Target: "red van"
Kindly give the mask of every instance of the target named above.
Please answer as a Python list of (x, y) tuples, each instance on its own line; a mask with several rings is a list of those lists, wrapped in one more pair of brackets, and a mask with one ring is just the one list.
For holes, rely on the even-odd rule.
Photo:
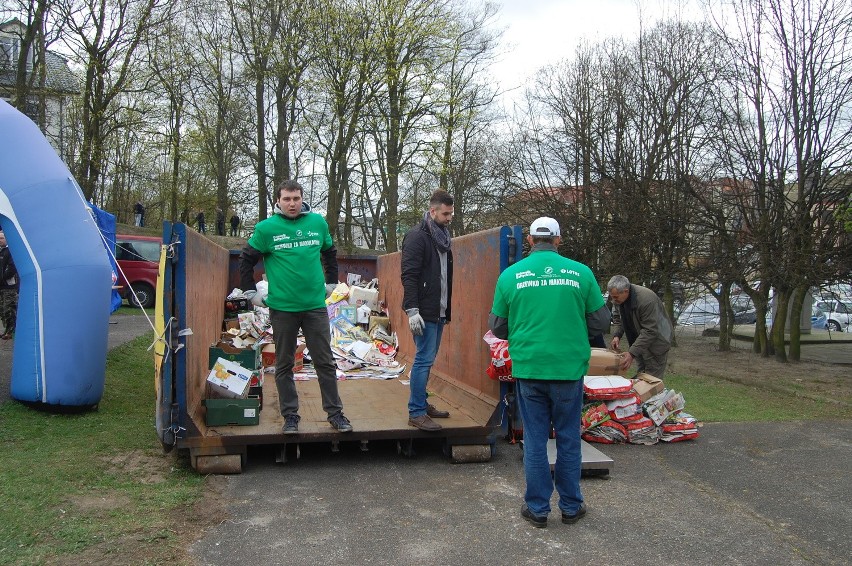
[[(132, 305), (149, 308), (154, 306), (158, 273), (158, 264), (162, 240), (156, 237), (132, 235), (116, 235), (116, 252), (115, 256), (120, 269), (118, 285), (120, 295)], [(131, 291), (130, 286), (136, 294), (135, 299)]]

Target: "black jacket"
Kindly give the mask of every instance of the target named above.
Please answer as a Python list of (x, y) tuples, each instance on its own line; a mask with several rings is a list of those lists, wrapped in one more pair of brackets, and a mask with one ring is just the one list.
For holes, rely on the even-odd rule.
[[(402, 243), (401, 262), (401, 276), (403, 287), (403, 310), (418, 308), (421, 316), (425, 321), (438, 322), (440, 318), (441, 284), (441, 268), (439, 252), (431, 236), (425, 219), (407, 233)], [(451, 317), (453, 264), (452, 248), (447, 253), (447, 303), (445, 318), (449, 322)]]
[(0, 250), (0, 289), (19, 289), (19, 280), (17, 270), (12, 258), (8, 245)]

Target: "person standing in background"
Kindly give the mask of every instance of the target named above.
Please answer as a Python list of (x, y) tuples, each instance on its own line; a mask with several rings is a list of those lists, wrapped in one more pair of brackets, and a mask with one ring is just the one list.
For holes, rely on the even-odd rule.
[(4, 333), (0, 335), (0, 339), (6, 340), (14, 338), (17, 314), (19, 280), (16, 268), (6, 241), (5, 234), (0, 231), (0, 317), (4, 326)]
[(437, 431), (442, 429), (432, 418), (448, 418), (450, 413), (427, 403), (427, 386), (431, 369), (439, 349), (444, 326), (450, 322), (452, 293), (453, 263), (450, 234), (448, 228), (454, 213), (453, 198), (448, 192), (438, 189), (432, 195), (422, 221), (411, 229), (403, 239), (401, 257), (401, 276), (403, 287), (403, 308), (409, 318), (409, 324), (416, 347), (416, 351), (410, 374), (410, 394), (408, 406), (409, 418), (408, 424), (424, 431)]
[(230, 232), (230, 236), (236, 237), (238, 233), (238, 229), (240, 222), (240, 218), (235, 212), (230, 219), (230, 225), (231, 229)]
[(137, 201), (134, 207), (134, 216), (135, 226), (140, 227), (144, 226), (144, 207), (141, 201)]
[(225, 236), (225, 217), (224, 213), (221, 208), (216, 208), (216, 231), (217, 235), (221, 236)]
[(203, 234), (207, 233), (206, 232), (205, 218), (203, 210), (197, 213), (196, 218), (198, 230), (199, 233)]

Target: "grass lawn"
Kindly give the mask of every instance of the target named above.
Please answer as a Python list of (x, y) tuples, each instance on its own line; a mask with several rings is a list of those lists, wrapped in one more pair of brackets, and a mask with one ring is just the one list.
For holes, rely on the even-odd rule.
[[(159, 563), (160, 559), (182, 553), (180, 541), (174, 539), (170, 523), (181, 508), (193, 504), (204, 492), (204, 478), (187, 467), (185, 459), (163, 456), (154, 428), (153, 364), (151, 354), (145, 351), (150, 342), (148, 337), (141, 338), (109, 352), (104, 396), (97, 411), (80, 414), (54, 414), (34, 410), (14, 401), (0, 405), (0, 508), (4, 517), (0, 524), (0, 564), (85, 563)], [(128, 545), (134, 549), (135, 557), (128, 562)], [(108, 559), (111, 553), (116, 553), (114, 561)]]
[(852, 418), (852, 408), (847, 405), (821, 402), (768, 389), (761, 389), (718, 378), (676, 375), (667, 375), (665, 381), (666, 387), (683, 393), (686, 403), (684, 410), (703, 422), (738, 422), (848, 419)]
[[(151, 338), (144, 336), (109, 352), (105, 393), (97, 411), (74, 415), (40, 412), (13, 401), (0, 405), (0, 538), (0, 564), (149, 564), (186, 562), (185, 543), (174, 526), (193, 516), (192, 506), (205, 494), (205, 479), (189, 468), (185, 457), (164, 456), (154, 430), (154, 393), (152, 356), (146, 350)], [(685, 394), (686, 410), (702, 421), (769, 421), (850, 418), (849, 409), (704, 376), (670, 375), (665, 385)]]

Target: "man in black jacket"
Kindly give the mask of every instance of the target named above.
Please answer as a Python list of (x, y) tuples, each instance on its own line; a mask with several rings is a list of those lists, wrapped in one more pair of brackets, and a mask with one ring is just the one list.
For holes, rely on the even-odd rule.
[(403, 287), (403, 308), (409, 317), (409, 324), (416, 348), (416, 352), (410, 375), (409, 425), (425, 431), (436, 431), (442, 428), (432, 418), (447, 418), (450, 414), (427, 403), (427, 384), (430, 372), (439, 348), (444, 325), (450, 322), (451, 308), (453, 261), (448, 226), (452, 219), (454, 211), (452, 195), (443, 190), (437, 190), (432, 195), (422, 221), (408, 232), (403, 240), (401, 262), (401, 276)]
[(0, 231), (0, 317), (4, 326), (4, 332), (0, 337), (4, 340), (10, 339), (14, 337), (16, 322), (19, 283), (17, 271), (9, 250), (4, 232)]

